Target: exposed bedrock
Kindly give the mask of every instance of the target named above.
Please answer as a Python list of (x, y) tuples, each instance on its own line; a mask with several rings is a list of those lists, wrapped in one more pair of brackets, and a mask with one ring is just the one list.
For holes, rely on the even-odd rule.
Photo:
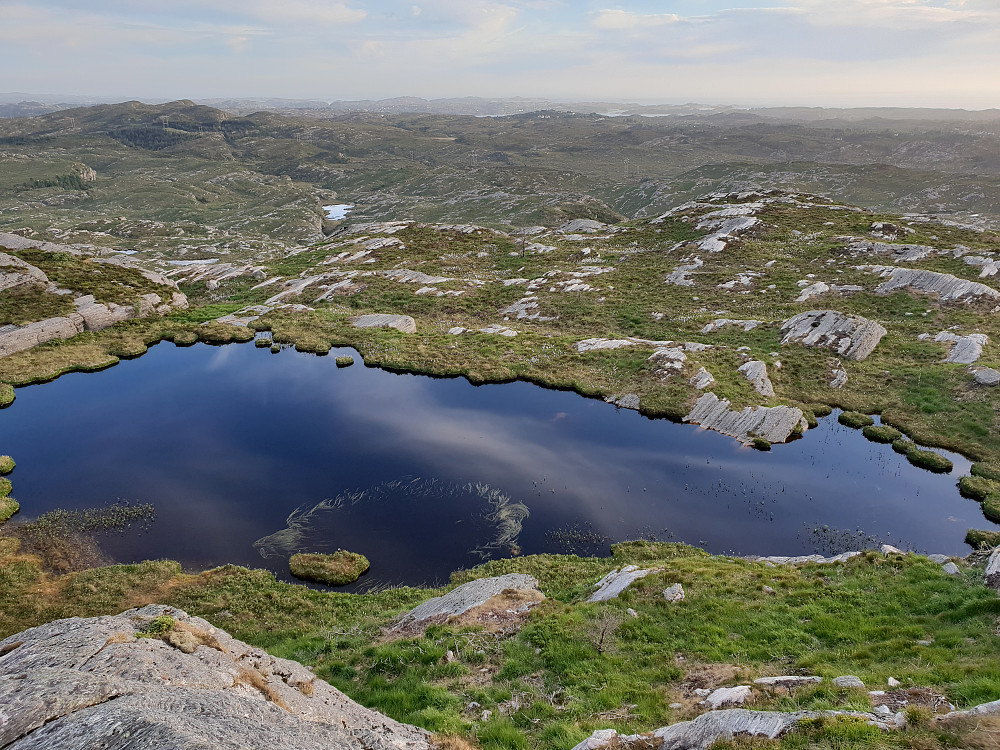
[(815, 310), (798, 314), (783, 322), (780, 329), (783, 334), (782, 344), (796, 343), (808, 346), (819, 346), (832, 349), (842, 356), (859, 362), (867, 358), (887, 332), (885, 328), (878, 323), (859, 316), (848, 316), (832, 310)]
[(963, 279), (947, 274), (923, 270), (885, 266), (860, 266), (859, 269), (874, 273), (887, 280), (881, 283), (875, 290), (876, 294), (885, 295), (899, 290), (910, 289), (930, 294), (937, 294), (941, 302), (951, 302), (971, 300), (979, 298), (994, 300), (1000, 300), (1000, 292), (984, 284)]
[(783, 405), (774, 407), (746, 407), (740, 411), (731, 410), (731, 403), (726, 399), (720, 399), (713, 393), (706, 393), (699, 397), (689, 414), (685, 416), (684, 420), (735, 438), (746, 445), (752, 443), (754, 437), (762, 438), (772, 443), (783, 443), (795, 432), (807, 429), (807, 424), (800, 409)]

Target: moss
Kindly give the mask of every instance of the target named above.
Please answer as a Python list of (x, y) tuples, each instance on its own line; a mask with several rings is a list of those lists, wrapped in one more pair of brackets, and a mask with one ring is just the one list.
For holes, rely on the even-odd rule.
[(280, 353), (281, 349), (280, 345), (276, 343), (275, 343), (271, 345), (270, 350), (271, 353), (274, 354)]
[(194, 331), (185, 329), (174, 334), (172, 338), (173, 343), (178, 346), (190, 346), (194, 344), (198, 341), (198, 334)]
[(14, 469), (16, 465), (13, 459), (9, 456), (4, 455), (0, 457), (0, 475), (6, 475), (11, 473)]
[(1000, 468), (996, 464), (980, 461), (972, 465), (970, 473), (974, 476), (1000, 482)]
[(985, 500), (989, 494), (1000, 492), (1000, 484), (994, 480), (979, 476), (964, 476), (959, 479), (958, 486), (961, 494), (966, 497), (981, 501)]
[(354, 364), (354, 360), (353, 357), (348, 355), (349, 356), (338, 356), (335, 361), (337, 367), (348, 367)]
[(867, 425), (862, 431), (865, 438), (873, 442), (889, 444), (894, 442), (902, 437), (902, 433), (898, 430), (892, 427), (885, 425)]
[(269, 348), (274, 344), (270, 338), (264, 338), (263, 337), (255, 339), (255, 348)]
[(246, 327), (213, 322), (210, 322), (197, 327), (197, 334), (199, 339), (207, 343), (218, 344), (237, 342), (247, 342), (255, 338), (255, 332)]
[(356, 581), (363, 573), (367, 572), (370, 566), (368, 559), (361, 554), (340, 550), (330, 555), (324, 554), (302, 553), (293, 555), (288, 562), (291, 574), (301, 579), (334, 585), (345, 585)]
[(136, 633), (137, 637), (144, 638), (158, 638), (174, 630), (177, 623), (173, 617), (168, 615), (160, 615), (152, 620), (146, 629)]
[(754, 437), (752, 441), (752, 447), (757, 450), (766, 452), (771, 450), (771, 443), (767, 440), (763, 438), (759, 437)]
[(844, 411), (838, 417), (839, 423), (854, 429), (857, 429), (873, 425), (874, 421), (872, 417), (858, 412)]
[(914, 444), (912, 441), (906, 438), (900, 438), (892, 443), (892, 448), (895, 452), (906, 455), (910, 449)]
[(982, 506), (983, 513), (988, 520), (1000, 523), (1000, 494), (991, 494), (983, 501)]
[(812, 404), (809, 408), (812, 413), (817, 417), (823, 417), (828, 416), (832, 413), (832, 409), (830, 406), (823, 404)]
[(968, 529), (965, 539), (966, 543), (976, 549), (994, 548), (1000, 545), (1000, 531), (996, 531)]
[(19, 504), (13, 497), (5, 496), (0, 498), (0, 524), (3, 524), (19, 511)]
[(0, 383), (0, 408), (8, 406), (15, 400), (15, 392), (13, 386), (7, 383)]
[(907, 460), (915, 466), (939, 473), (945, 473), (949, 472), (953, 469), (953, 465), (952, 461), (938, 453), (932, 451), (920, 449), (915, 446), (909, 449), (906, 453)]

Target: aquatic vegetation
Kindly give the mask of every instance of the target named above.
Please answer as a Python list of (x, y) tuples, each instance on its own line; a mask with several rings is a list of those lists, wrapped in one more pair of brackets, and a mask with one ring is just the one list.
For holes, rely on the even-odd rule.
[(354, 364), (354, 360), (352, 356), (348, 355), (344, 356), (338, 356), (335, 361), (337, 367), (348, 367)]
[(1000, 483), (992, 479), (975, 475), (970, 476), (964, 476), (959, 479), (958, 486), (960, 491), (963, 496), (982, 501), (986, 499), (990, 494), (996, 493), (1000, 493)]
[(352, 583), (369, 570), (370, 562), (364, 555), (343, 550), (339, 550), (332, 554), (300, 553), (291, 556), (289, 560), (289, 569), (292, 575), (301, 579), (337, 586)]
[(887, 425), (875, 425), (874, 424), (863, 427), (862, 432), (865, 438), (873, 442), (890, 444), (901, 438), (902, 434), (899, 430)]
[(270, 348), (273, 344), (272, 339), (268, 337), (260, 337), (256, 338), (254, 343), (256, 348)]
[(892, 442), (892, 447), (895, 452), (903, 454), (911, 464), (932, 471), (942, 473), (950, 472), (954, 467), (951, 460), (940, 454), (930, 450), (922, 449), (913, 441), (902, 438)]
[(18, 512), (20, 508), (19, 503), (12, 497), (7, 496), (3, 497), (0, 497), (0, 526), (6, 522)]
[(976, 549), (993, 549), (1000, 545), (1000, 531), (968, 529), (965, 539), (966, 543)]
[(510, 549), (516, 542), (529, 511), (526, 505), (514, 502), (504, 493), (483, 483), (455, 484), (439, 480), (408, 477), (378, 484), (368, 488), (348, 490), (332, 498), (327, 498), (312, 506), (300, 506), (286, 518), (286, 527), (254, 542), (254, 548), (265, 558), (284, 556), (309, 549), (316, 549), (330, 542), (325, 525), (336, 522), (338, 514), (350, 513), (362, 508), (400, 503), (421, 503), (431, 515), (437, 509), (434, 500), (459, 499), (464, 512), (482, 526), (467, 531), (471, 554), (484, 558), (496, 552)]
[(865, 414), (856, 412), (844, 411), (838, 417), (838, 422), (853, 429), (858, 429), (875, 424), (873, 418)]
[(14, 469), (16, 465), (12, 457), (3, 455), (5, 456), (0, 456), (0, 475), (6, 475), (11, 473)]
[(15, 398), (15, 392), (13, 386), (7, 383), (0, 382), (0, 408), (8, 406), (14, 402)]

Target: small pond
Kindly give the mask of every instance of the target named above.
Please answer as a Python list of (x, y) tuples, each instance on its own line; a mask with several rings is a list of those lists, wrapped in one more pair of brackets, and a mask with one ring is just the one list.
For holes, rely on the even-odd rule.
[[(268, 569), (287, 579), (287, 558), (292, 551), (333, 551), (341, 547), (366, 554), (373, 566), (360, 585), (445, 582), (450, 572), (493, 556), (567, 551), (606, 555), (611, 541), (641, 537), (688, 542), (718, 553), (759, 554), (831, 553), (886, 541), (926, 552), (963, 553), (966, 528), (989, 526), (977, 503), (960, 497), (955, 482), (970, 464), (956, 455), (953, 475), (939, 475), (915, 468), (888, 446), (873, 444), (829, 416), (803, 438), (761, 454), (728, 438), (690, 425), (652, 419), (574, 394), (523, 383), (475, 386), (462, 379), (440, 379), (365, 368), (356, 352), (343, 348), (323, 358), (286, 349), (277, 354), (248, 345), (176, 347), (164, 342), (144, 355), (97, 374), (70, 374), (48, 384), (20, 388), (14, 405), (0, 413), (1, 451), (15, 457), (14, 490), (26, 518), (54, 509), (104, 506), (122, 500), (154, 503), (157, 517), (146, 532), (110, 537), (104, 547), (119, 561), (168, 557), (193, 570), (229, 562)], [(338, 369), (333, 358), (352, 353), (357, 365)]]

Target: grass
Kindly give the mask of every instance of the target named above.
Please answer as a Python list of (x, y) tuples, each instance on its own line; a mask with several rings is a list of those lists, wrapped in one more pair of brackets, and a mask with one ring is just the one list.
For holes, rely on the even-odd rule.
[(0, 475), (6, 475), (11, 473), (14, 469), (16, 465), (13, 459), (9, 456), (0, 455)]
[(0, 408), (4, 408), (12, 404), (15, 399), (15, 392), (13, 386), (7, 383), (0, 382)]
[(919, 448), (912, 440), (898, 439), (891, 444), (895, 452), (904, 454), (909, 462), (915, 466), (939, 473), (949, 473), (953, 468), (953, 462), (949, 459), (936, 452)]
[(838, 417), (838, 422), (853, 429), (858, 429), (874, 425), (874, 419), (866, 414), (849, 411), (844, 411)]
[(0, 525), (5, 523), (19, 511), (20, 507), (18, 502), (13, 498), (8, 495), (0, 497)]
[(354, 360), (352, 356), (348, 355), (336, 357), (335, 361), (337, 367), (348, 367), (354, 364)]
[(1000, 493), (1000, 485), (997, 481), (980, 476), (974, 475), (970, 476), (964, 476), (959, 479), (958, 486), (960, 491), (963, 496), (982, 501), (986, 499), (990, 494), (996, 493)]
[(370, 563), (364, 555), (343, 550), (330, 554), (300, 553), (291, 556), (289, 560), (289, 571), (297, 578), (335, 586), (345, 585), (354, 582), (369, 569)]
[(969, 529), (964, 541), (975, 549), (993, 549), (1000, 545), (1000, 531), (996, 531)]
[[(781, 710), (856, 708), (862, 697), (830, 687), (832, 676), (857, 673), (868, 685), (884, 684), (890, 675), (910, 686), (929, 686), (962, 707), (1000, 697), (995, 655), (1000, 642), (994, 628), (1000, 601), (969, 572), (951, 578), (925, 558), (908, 554), (887, 559), (873, 552), (839, 565), (766, 568), (762, 563), (712, 556), (689, 546), (641, 542), (614, 546), (612, 559), (543, 555), (495, 561), (454, 575), (454, 582), (518, 571), (536, 576), (547, 596), (518, 633), (493, 633), (469, 626), (432, 625), (424, 634), (386, 642), (379, 634), (396, 616), (443, 590), (394, 589), (361, 595), (325, 592), (275, 581), (272, 574), (228, 566), (199, 574), (183, 574), (173, 562), (143, 563), (52, 575), (12, 537), (0, 537), (0, 638), (54, 617), (85, 616), (155, 602), (180, 607), (275, 655), (297, 659), (361, 703), (439, 733), (461, 736), (484, 747), (569, 748), (600, 727), (639, 733), (696, 715), (694, 687), (742, 684), (765, 674), (809, 673), (827, 677), (826, 682), (794, 691), (755, 694), (753, 708)], [(831, 741), (836, 748), (870, 748), (873, 736), (859, 726), (835, 724), (806, 727), (787, 742), (790, 748)], [(625, 563), (663, 569), (635, 583), (616, 600), (595, 605), (584, 602), (595, 580)], [(879, 738), (890, 746), (943, 747), (941, 736), (917, 728)], [(687, 598), (669, 606), (663, 601), (662, 588), (672, 582), (683, 582)], [(598, 649), (597, 631), (610, 616), (616, 623)], [(465, 710), (472, 701), (481, 705), (474, 713)]]
[(864, 427), (861, 432), (865, 438), (873, 442), (890, 444), (901, 438), (902, 434), (899, 430), (887, 425), (876, 425), (872, 424)]

